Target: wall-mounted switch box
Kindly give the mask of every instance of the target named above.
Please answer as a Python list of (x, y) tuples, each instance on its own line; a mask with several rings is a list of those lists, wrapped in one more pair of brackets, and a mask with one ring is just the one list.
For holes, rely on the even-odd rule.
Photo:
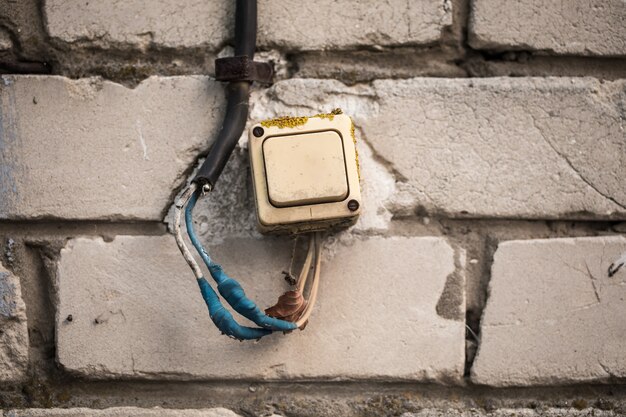
[(263, 232), (300, 232), (326, 229), (339, 226), (349, 226), (357, 220), (361, 210), (358, 157), (355, 146), (354, 129), (351, 119), (347, 115), (331, 113), (312, 117), (280, 118), (266, 121), (251, 127), (249, 135), (249, 149), (259, 229)]

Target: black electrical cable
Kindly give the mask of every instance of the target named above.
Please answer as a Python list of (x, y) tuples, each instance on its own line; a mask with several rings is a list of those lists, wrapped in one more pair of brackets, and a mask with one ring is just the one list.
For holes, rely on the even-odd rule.
[[(205, 161), (192, 181), (202, 186), (208, 184), (213, 188), (223, 170), (245, 127), (248, 115), (250, 82), (246, 81), (230, 82), (227, 88), (227, 107), (222, 127)], [(235, 28), (235, 56), (248, 56), (252, 62), (256, 45), (257, 17), (257, 0), (237, 0), (236, 5)]]
[(253, 61), (256, 45), (257, 23), (257, 0), (237, 0), (236, 5), (235, 28), (235, 56), (240, 56), (247, 55)]

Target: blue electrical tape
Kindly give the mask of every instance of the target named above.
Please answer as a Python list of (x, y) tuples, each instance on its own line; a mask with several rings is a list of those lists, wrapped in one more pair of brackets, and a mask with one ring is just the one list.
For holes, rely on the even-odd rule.
[[(296, 323), (270, 317), (263, 313), (253, 301), (248, 298), (240, 284), (225, 273), (220, 265), (214, 263), (198, 239), (193, 228), (193, 219), (192, 212), (201, 192), (197, 190), (190, 199), (185, 211), (185, 220), (189, 238), (206, 265), (212, 277), (218, 285), (218, 290), (235, 311), (262, 327), (262, 329), (256, 329), (243, 327), (236, 323), (231, 314), (222, 306), (217, 295), (204, 278), (198, 281), (204, 298), (208, 306), (212, 319), (218, 328), (226, 334), (231, 335), (225, 329), (237, 328), (241, 335), (241, 329), (254, 330), (260, 330), (266, 332), (259, 336), (237, 337), (241, 339), (257, 339), (268, 334), (273, 330), (284, 331), (291, 331), (297, 328)], [(213, 316), (210, 303), (214, 304), (218, 322)]]
[(246, 297), (244, 290), (238, 282), (225, 274), (220, 265), (214, 264), (209, 269), (212, 276), (218, 283), (218, 291), (236, 311), (259, 326), (273, 330), (286, 331), (296, 330), (297, 326), (295, 323), (270, 317), (263, 313), (253, 301)]
[(223, 307), (216, 293), (205, 279), (202, 278), (197, 280), (200, 290), (208, 308), (211, 319), (219, 330), (223, 333), (231, 337), (241, 340), (250, 340), (259, 339), (273, 332), (267, 329), (246, 327), (238, 324), (234, 319), (231, 313)]

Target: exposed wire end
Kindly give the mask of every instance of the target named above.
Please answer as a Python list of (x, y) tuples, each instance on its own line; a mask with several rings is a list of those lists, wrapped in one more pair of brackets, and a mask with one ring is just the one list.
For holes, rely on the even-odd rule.
[(608, 269), (608, 276), (611, 277), (615, 275), (625, 264), (626, 266), (626, 253), (623, 253), (621, 257), (611, 264)]
[(210, 183), (206, 183), (202, 185), (202, 194), (203, 196), (207, 194), (212, 191), (213, 188)]
[(293, 270), (294, 262), (296, 257), (296, 253), (298, 245), (298, 235), (296, 235), (294, 241), (291, 257), (289, 266), (288, 270), (282, 272), (285, 280), (288, 284), (292, 286), (296, 285), (297, 281), (293, 274)]

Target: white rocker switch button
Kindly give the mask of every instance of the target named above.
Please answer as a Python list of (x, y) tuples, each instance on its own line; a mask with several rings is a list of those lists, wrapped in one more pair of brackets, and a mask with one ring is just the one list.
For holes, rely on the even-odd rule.
[(289, 207), (342, 201), (349, 195), (349, 188), (342, 138), (334, 129), (320, 132), (268, 137), (263, 143), (263, 157), (265, 166), (269, 200), (274, 207)]
[(358, 157), (356, 150), (355, 128), (350, 117), (339, 112), (307, 117), (280, 117), (261, 122), (250, 129), (248, 144), (258, 226), (261, 233), (300, 233), (348, 227), (355, 224), (362, 210)]

